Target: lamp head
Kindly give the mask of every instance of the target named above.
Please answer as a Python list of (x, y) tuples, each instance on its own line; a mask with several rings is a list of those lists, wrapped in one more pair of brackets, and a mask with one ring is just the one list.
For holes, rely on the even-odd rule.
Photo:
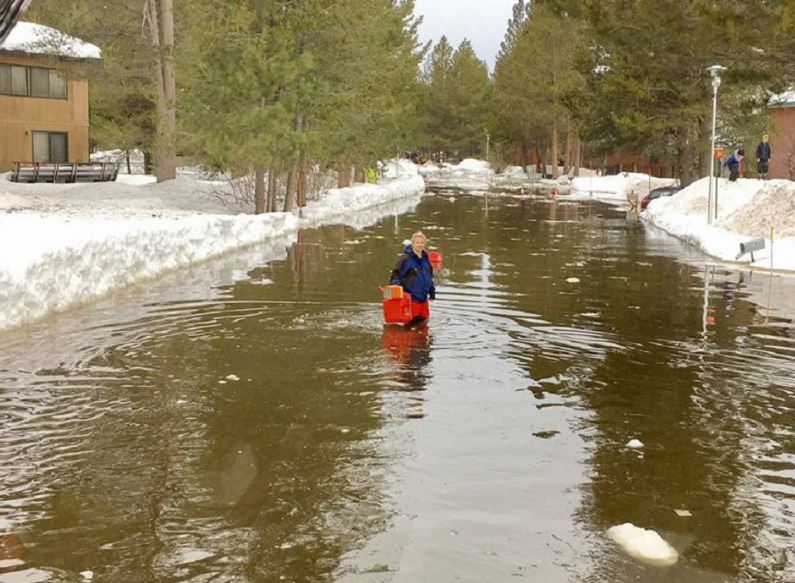
[(716, 92), (721, 83), (721, 73), (728, 69), (716, 63), (706, 69), (710, 73), (712, 81), (711, 82), (713, 88)]
[(720, 78), (721, 73), (728, 69), (716, 63), (706, 69), (710, 74), (712, 78)]

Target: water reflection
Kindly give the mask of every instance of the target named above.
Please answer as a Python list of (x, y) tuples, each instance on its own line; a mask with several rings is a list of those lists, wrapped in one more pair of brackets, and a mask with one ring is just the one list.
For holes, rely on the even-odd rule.
[[(792, 536), (795, 531), (795, 332), (785, 300), (792, 281), (729, 270), (693, 253), (686, 264), (675, 259), (688, 251), (681, 243), (635, 225), (628, 230), (624, 215), (597, 203), (452, 192), (426, 199), (414, 214), (387, 208), (382, 219), (363, 230), (340, 226), (300, 233), (289, 249), (264, 247), (194, 269), (4, 337), (0, 365), (0, 562), (0, 569), (38, 570), (55, 582), (91, 568), (97, 581), (500, 581), (513, 579), (591, 581), (787, 581), (793, 578)], [(430, 324), (413, 329), (382, 326), (378, 294), (406, 234), (424, 229), (446, 257)], [(665, 571), (627, 559), (603, 534), (608, 527), (628, 521), (658, 531), (683, 554), (679, 564)], [(632, 438), (646, 444), (640, 451), (625, 446)]]

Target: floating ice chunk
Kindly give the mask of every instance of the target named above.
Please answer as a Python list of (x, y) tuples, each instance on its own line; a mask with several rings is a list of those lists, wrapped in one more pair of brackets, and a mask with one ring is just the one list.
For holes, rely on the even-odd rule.
[(94, 573), (90, 570), (86, 570), (79, 573), (80, 577), (84, 580), (87, 581), (92, 581), (94, 577)]
[(223, 385), (227, 384), (227, 381), (225, 380), (220, 380), (219, 379), (218, 384)]
[(3, 570), (21, 566), (25, 564), (25, 561), (18, 559), (0, 559), (0, 570)]
[(580, 283), (580, 279), (575, 277), (571, 277), (566, 280), (567, 283)]
[(173, 564), (176, 566), (182, 566), (202, 561), (215, 556), (215, 553), (202, 549), (197, 549), (187, 548), (185, 549), (181, 549), (175, 553)]
[(644, 445), (640, 440), (636, 439), (631, 439), (626, 445), (626, 447), (633, 449), (640, 449), (644, 447)]
[(675, 509), (675, 513), (680, 517), (692, 517), (692, 513), (689, 511), (685, 509)]
[(236, 375), (233, 374), (227, 375), (226, 379), (232, 381), (239, 381), (240, 379), (241, 378)]
[(49, 572), (39, 569), (32, 568), (23, 570), (0, 574), (0, 583), (44, 583), (52, 580), (53, 574)]
[(629, 523), (611, 527), (607, 532), (609, 538), (619, 545), (625, 553), (638, 560), (656, 566), (669, 566), (675, 564), (678, 559), (678, 552), (655, 531), (641, 528)]
[(252, 280), (251, 280), (250, 284), (255, 285), (264, 286), (271, 285), (274, 283), (271, 279), (263, 278), (264, 279)]

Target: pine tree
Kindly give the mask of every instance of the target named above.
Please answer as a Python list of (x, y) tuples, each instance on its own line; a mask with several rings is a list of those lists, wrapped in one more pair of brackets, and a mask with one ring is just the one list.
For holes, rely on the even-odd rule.
[(586, 1), (584, 14), (598, 44), (595, 48), (601, 67), (590, 81), (594, 97), (588, 114), (591, 137), (605, 140), (610, 144), (639, 151), (663, 150), (676, 161), (679, 176), (685, 185), (707, 171), (711, 107), (709, 78), (704, 69), (718, 59), (731, 68), (721, 89), (724, 104), (732, 101), (731, 94), (747, 94), (770, 78), (763, 59), (753, 48), (765, 45), (765, 30), (769, 30), (774, 12), (770, 4), (761, 0), (753, 0), (742, 5), (705, 2), (682, 3), (675, 0), (643, 0), (628, 5), (620, 0)]
[(523, 152), (533, 149), (543, 152), (549, 149), (553, 173), (557, 172), (559, 133), (576, 119), (576, 106), (584, 90), (584, 79), (578, 67), (578, 60), (583, 44), (582, 28), (578, 21), (541, 4), (534, 4), (528, 20), (515, 40), (510, 52), (503, 57), (495, 71), (492, 117), (492, 129), (498, 141), (519, 147)]
[(509, 20), (506, 32), (496, 59), (497, 67), (506, 58), (511, 54), (520, 35), (528, 19), (531, 6), (531, 2), (524, 0), (517, 0), (512, 9), (512, 16)]
[(464, 40), (454, 52), (446, 37), (442, 37), (427, 57), (423, 72), (424, 90), (424, 104), (423, 108), (424, 128), (422, 144), (433, 152), (458, 152), (460, 156), (474, 155), (482, 150), (487, 122), (491, 86), (487, 65), (477, 57), (469, 40)]

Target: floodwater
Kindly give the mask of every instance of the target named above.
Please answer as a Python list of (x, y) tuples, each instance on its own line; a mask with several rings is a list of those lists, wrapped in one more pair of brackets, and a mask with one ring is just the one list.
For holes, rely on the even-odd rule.
[[(263, 247), (182, 271), (0, 337), (0, 583), (48, 581), (149, 582), (315, 581), (370, 582), (795, 582), (795, 305), (784, 300), (795, 288), (792, 278), (728, 269), (602, 204), (439, 191), (405, 214), (385, 216), (367, 229), (338, 226), (305, 232), (289, 250)], [(383, 284), (406, 236), (421, 227), (445, 257), (430, 325), (413, 330), (382, 326), (377, 286)], [(606, 536), (607, 528), (628, 522), (659, 532), (681, 555), (674, 567), (653, 567), (628, 556)], [(640, 450), (625, 446), (633, 438), (645, 444)]]

